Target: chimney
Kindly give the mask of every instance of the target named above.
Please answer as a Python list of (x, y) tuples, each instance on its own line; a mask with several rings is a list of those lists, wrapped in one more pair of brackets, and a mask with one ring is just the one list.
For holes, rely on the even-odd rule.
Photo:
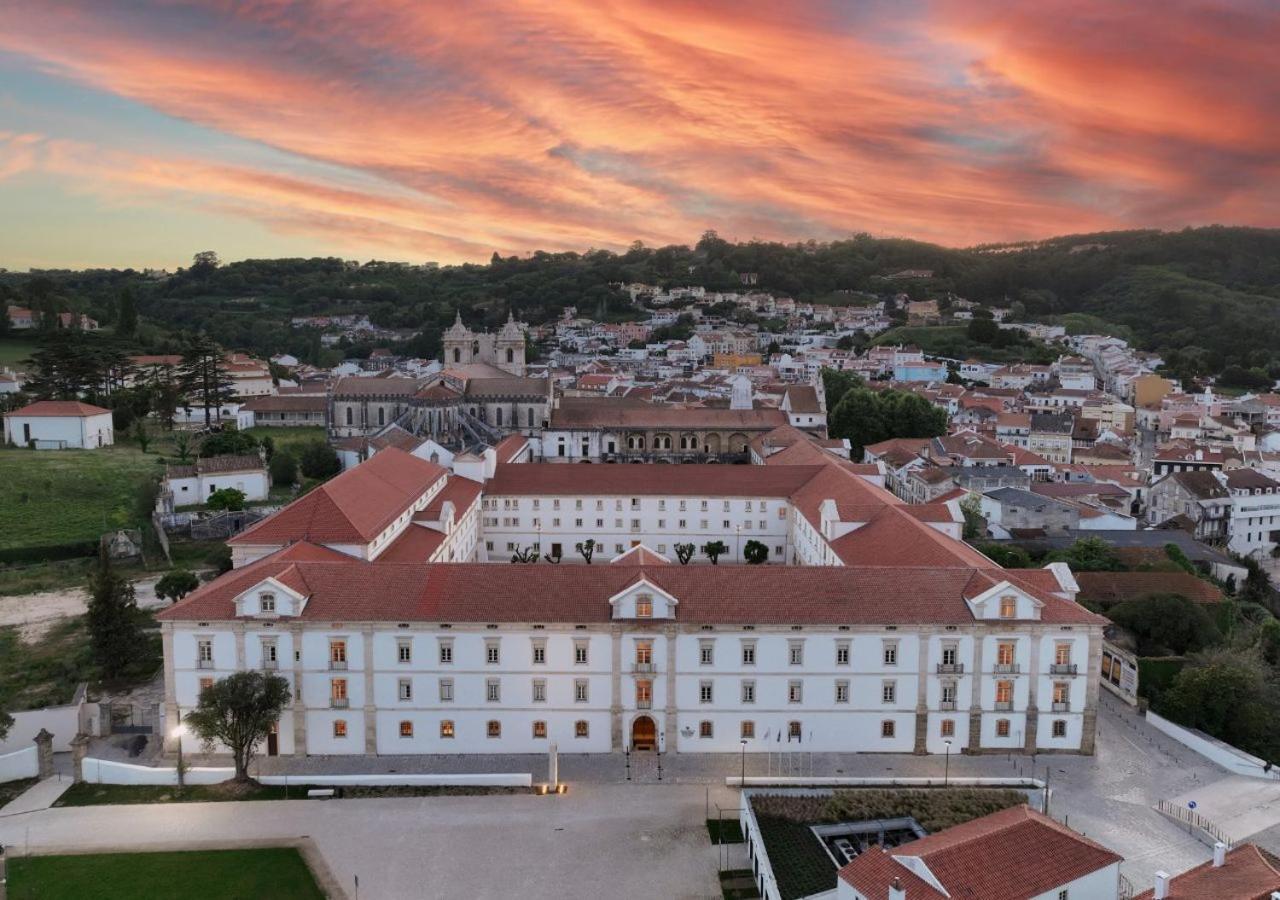
[(1168, 897), (1169, 887), (1171, 876), (1166, 872), (1161, 870), (1156, 872), (1154, 878), (1153, 900), (1164, 900)]
[(905, 890), (902, 886), (900, 878), (895, 876), (889, 887), (888, 900), (906, 900), (906, 894)]
[(1220, 841), (1214, 844), (1213, 866), (1218, 869), (1225, 864), (1226, 850), (1226, 844)]

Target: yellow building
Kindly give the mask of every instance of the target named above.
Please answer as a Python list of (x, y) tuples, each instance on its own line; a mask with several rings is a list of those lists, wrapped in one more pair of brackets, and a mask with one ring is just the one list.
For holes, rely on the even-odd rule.
[(1168, 379), (1152, 374), (1138, 377), (1133, 380), (1134, 396), (1133, 402), (1135, 407), (1144, 408), (1158, 407), (1162, 399), (1173, 391), (1173, 383)]
[(757, 352), (742, 352), (738, 353), (713, 353), (712, 368), (736, 369), (741, 366), (757, 366), (762, 364), (763, 360), (762, 355)]

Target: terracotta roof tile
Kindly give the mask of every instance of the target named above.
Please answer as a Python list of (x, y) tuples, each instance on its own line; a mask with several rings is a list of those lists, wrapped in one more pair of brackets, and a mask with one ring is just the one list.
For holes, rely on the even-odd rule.
[[(1280, 861), (1254, 844), (1246, 843), (1227, 852), (1223, 867), (1214, 867), (1211, 860), (1172, 878), (1166, 900), (1269, 900), (1273, 891), (1280, 890)], [(1154, 894), (1152, 888), (1136, 896), (1135, 900), (1151, 900)]]
[(299, 540), (328, 544), (343, 543), (363, 544), (372, 540), (436, 482), (445, 477), (445, 469), (392, 447), (383, 450), (369, 460), (333, 478), (271, 516), (230, 539), (228, 544), (257, 545), (277, 545)]
[(5, 414), (5, 417), (85, 417), (106, 414), (110, 414), (110, 410), (78, 401), (65, 401), (43, 400), (32, 403), (17, 410)]

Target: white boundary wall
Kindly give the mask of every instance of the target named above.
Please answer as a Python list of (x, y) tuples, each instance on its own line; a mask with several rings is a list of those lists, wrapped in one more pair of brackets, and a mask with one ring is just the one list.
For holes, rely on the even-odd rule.
[(1273, 768), (1271, 772), (1264, 771), (1265, 761), (1201, 732), (1190, 729), (1172, 722), (1148, 710), (1146, 720), (1155, 728), (1230, 772), (1244, 776), (1269, 780), (1280, 780), (1280, 772)]
[(11, 713), (14, 723), (5, 740), (0, 742), (0, 754), (33, 746), (34, 737), (43, 729), (47, 729), (54, 737), (52, 745), (54, 752), (69, 752), (70, 742), (80, 730), (79, 718), (82, 702), (78, 701), (70, 705)]
[(38, 753), (34, 743), (32, 746), (0, 756), (0, 783), (35, 777), (38, 775)]
[[(528, 773), (499, 773), (495, 774), (439, 774), (275, 775), (260, 776), (255, 780), (265, 785), (378, 786), (485, 786), (532, 787), (532, 775)], [(177, 785), (177, 772), (176, 768), (144, 766), (86, 757), (82, 770), (85, 782), (101, 784), (142, 785)], [(234, 777), (234, 769), (230, 767), (191, 767), (185, 773), (185, 784), (206, 785), (221, 783)]]

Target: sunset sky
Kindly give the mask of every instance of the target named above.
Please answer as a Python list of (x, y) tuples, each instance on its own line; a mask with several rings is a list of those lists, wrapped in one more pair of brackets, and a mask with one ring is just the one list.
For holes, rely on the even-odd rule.
[(448, 263), (547, 249), (624, 248), (631, 243), (691, 243), (708, 227), (731, 239), (831, 239), (862, 231), (963, 245), (1092, 230), (1224, 223), (1280, 226), (1280, 5), (1273, 0), (1204, 3), (1035, 0), (1019, 3), (907, 0), (660, 2), (653, 0), (246, 2), (0, 0), (0, 266), (178, 266), (205, 248), (225, 258), (329, 255)]

